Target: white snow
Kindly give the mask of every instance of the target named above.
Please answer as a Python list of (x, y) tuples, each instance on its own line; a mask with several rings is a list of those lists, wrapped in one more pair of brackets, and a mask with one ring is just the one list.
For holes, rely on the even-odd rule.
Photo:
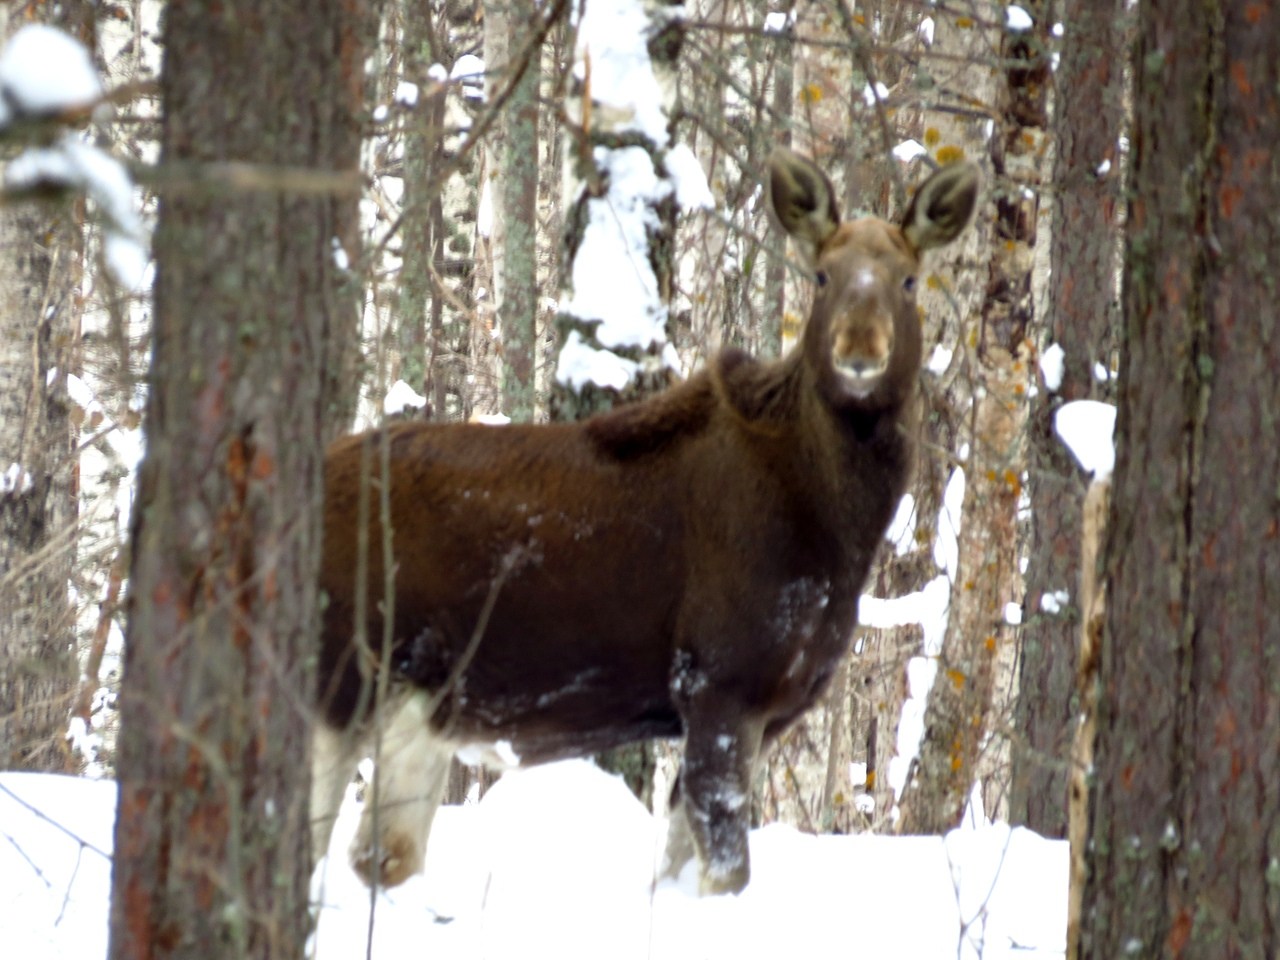
[(1004, 608), (1004, 620), (1007, 624), (1014, 625), (1019, 625), (1022, 621), (1022, 604), (1014, 602), (1008, 602)]
[(1114, 467), (1115, 453), (1113, 438), (1117, 408), (1112, 404), (1089, 400), (1081, 400), (1064, 404), (1055, 414), (1055, 430), (1085, 471), (1092, 473), (1097, 481), (1109, 477)]
[[(961, 828), (943, 837), (811, 836), (775, 823), (751, 834), (752, 881), (739, 897), (697, 898), (686, 878), (653, 886), (655, 863), (662, 848), (665, 822), (650, 815), (618, 780), (580, 760), (505, 774), (478, 804), (441, 808), (432, 831), (426, 872), (375, 900), (371, 957), (423, 956), (496, 960), (533, 957), (698, 960), (709, 957), (838, 956), (896, 957), (911, 960), (1046, 960), (1064, 955), (1068, 845), (1000, 824)], [(115, 783), (47, 775), (0, 773), (0, 923), (5, 931), (6, 954), (30, 960), (101, 960), (106, 954)], [(364, 957), (370, 933), (369, 896), (342, 857), (360, 813), (351, 790), (335, 830), (332, 853), (313, 883), (322, 905), (313, 944), (315, 960)]]
[(1060, 613), (1070, 603), (1070, 593), (1064, 589), (1051, 591), (1045, 591), (1041, 597), (1040, 605), (1043, 612), (1053, 615)]
[(1006, 10), (1006, 26), (1011, 32), (1022, 32), (1032, 29), (1034, 22), (1027, 10), (1017, 5), (1009, 5)]
[(90, 105), (102, 96), (102, 88), (98, 73), (88, 52), (77, 40), (61, 30), (42, 24), (28, 24), (16, 31), (0, 52), (0, 128), (16, 117), (44, 116)]
[(560, 351), (556, 376), (560, 382), (578, 390), (590, 383), (619, 390), (625, 387), (639, 367), (637, 363), (608, 350), (597, 349), (590, 346), (576, 330), (571, 329)]
[(416, 83), (402, 80), (397, 83), (393, 98), (393, 102), (412, 108), (417, 104), (419, 97), (419, 87)]
[(938, 522), (938, 530), (934, 548), (935, 561), (940, 569), (946, 572), (948, 579), (954, 584), (958, 570), (958, 539), (960, 531), (966, 479), (962, 468), (955, 468), (944, 490), (943, 503)]
[(893, 519), (890, 523), (884, 538), (893, 545), (897, 556), (904, 556), (915, 548), (915, 499), (909, 492), (901, 498)]
[(483, 83), (485, 70), (484, 61), (479, 57), (473, 54), (464, 54), (456, 60), (449, 74), (450, 79), (461, 82), (465, 96), (471, 99), (484, 99)]
[(33, 478), (29, 471), (14, 461), (0, 476), (0, 495), (5, 495), (13, 493), (23, 494), (29, 492), (33, 486)]
[(900, 161), (906, 163), (928, 154), (928, 150), (915, 139), (908, 139), (903, 141), (893, 148), (892, 153), (895, 158)]
[(935, 345), (926, 365), (926, 369), (933, 375), (940, 376), (949, 369), (955, 351), (940, 345)]
[(146, 230), (139, 212), (140, 204), (135, 195), (134, 186), (125, 167), (118, 160), (68, 131), (50, 147), (30, 148), (12, 160), (5, 169), (5, 182), (8, 187), (18, 189), (30, 188), (43, 183), (61, 184), (85, 191), (106, 219), (107, 262), (117, 283), (129, 290), (138, 290), (147, 279)]
[(687, 144), (677, 143), (666, 153), (664, 161), (668, 175), (674, 185), (676, 200), (682, 210), (687, 211), (702, 209), (714, 209), (715, 201), (702, 168), (691, 148)]
[(763, 29), (765, 33), (782, 33), (795, 23), (796, 12), (793, 8), (786, 12), (775, 11), (767, 13), (764, 20)]
[(1055, 342), (1051, 344), (1040, 354), (1040, 370), (1047, 390), (1051, 393), (1057, 392), (1060, 388), (1064, 374), (1065, 360), (1065, 352), (1061, 345)]
[(874, 106), (878, 103), (887, 99), (889, 91), (886, 85), (877, 81), (874, 86), (870, 84), (865, 85), (862, 93), (862, 97), (866, 106)]
[[(596, 162), (607, 170), (610, 185), (606, 194), (588, 202), (588, 223), (573, 264), (572, 293), (561, 305), (566, 313), (589, 320), (601, 319), (594, 335), (604, 347), (641, 346), (665, 342), (666, 309), (661, 300), (655, 275), (648, 260), (646, 229), (659, 226), (650, 204), (670, 194), (672, 182), (657, 177), (649, 153), (639, 146), (615, 150), (596, 149)], [(557, 375), (562, 382), (568, 382), (563, 368)]]
[(421, 395), (402, 379), (397, 379), (388, 390), (384, 398), (383, 407), (384, 414), (399, 414), (407, 410), (419, 410), (425, 407), (427, 403), (425, 396)]
[(638, 130), (659, 147), (667, 146), (669, 139), (662, 93), (653, 71), (646, 44), (650, 28), (650, 20), (640, 0), (608, 0), (585, 4), (578, 27), (574, 74), (578, 80), (586, 81), (589, 60), (591, 97), (599, 107), (625, 122), (611, 124), (617, 130)]

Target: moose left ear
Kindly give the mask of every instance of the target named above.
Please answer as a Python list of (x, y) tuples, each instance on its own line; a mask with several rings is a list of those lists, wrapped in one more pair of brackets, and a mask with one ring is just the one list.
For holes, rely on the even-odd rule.
[(937, 171), (918, 188), (902, 219), (901, 226), (908, 243), (918, 252), (949, 243), (962, 233), (972, 218), (976, 206), (980, 177), (978, 166), (972, 162), (964, 161), (946, 165)]

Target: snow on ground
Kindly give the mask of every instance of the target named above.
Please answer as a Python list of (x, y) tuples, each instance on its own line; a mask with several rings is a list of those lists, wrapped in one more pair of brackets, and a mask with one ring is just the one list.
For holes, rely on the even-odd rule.
[[(374, 957), (521, 958), (535, 957), (691, 960), (716, 957), (849, 956), (931, 960), (1039, 960), (1063, 956), (1067, 889), (1067, 844), (998, 824), (936, 837), (808, 836), (777, 824), (752, 832), (753, 879), (742, 896), (700, 899), (692, 895), (692, 876), (652, 889), (653, 868), (666, 824), (651, 817), (618, 780), (579, 760), (506, 774), (478, 805), (441, 808), (433, 831), (426, 874), (378, 898), (373, 923)], [(7, 955), (32, 960), (97, 960), (106, 954), (114, 783), (34, 774), (0, 774), (0, 923)], [(317, 960), (365, 956), (370, 897), (340, 857), (360, 811), (351, 796), (333, 836), (335, 856), (317, 872), (315, 888), (323, 906), (314, 940)]]

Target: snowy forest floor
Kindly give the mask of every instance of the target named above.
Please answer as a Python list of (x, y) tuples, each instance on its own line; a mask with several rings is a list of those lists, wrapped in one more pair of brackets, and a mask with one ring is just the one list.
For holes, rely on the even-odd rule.
[[(477, 805), (442, 808), (433, 827), (426, 873), (377, 898), (372, 927), (372, 957), (525, 958), (684, 958), (822, 956), (943, 960), (1045, 960), (1064, 956), (1067, 894), (1068, 845), (1001, 824), (962, 828), (942, 837), (809, 836), (777, 824), (752, 832), (752, 882), (740, 897), (698, 899), (691, 875), (653, 889), (654, 864), (667, 826), (644, 809), (620, 782), (585, 762), (574, 761), (506, 774)], [(114, 782), (32, 774), (0, 774), (0, 925), (6, 955), (34, 960), (100, 960), (107, 952), (111, 847), (116, 794)], [(314, 891), (322, 907), (313, 945), (316, 960), (364, 957), (370, 933), (370, 897), (341, 857), (360, 813), (352, 790), (334, 833), (334, 854), (317, 872)]]

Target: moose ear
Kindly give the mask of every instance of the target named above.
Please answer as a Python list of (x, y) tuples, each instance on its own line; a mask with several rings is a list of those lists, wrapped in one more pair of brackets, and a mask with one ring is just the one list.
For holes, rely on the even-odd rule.
[(833, 187), (828, 177), (812, 162), (785, 148), (777, 148), (768, 159), (771, 204), (779, 224), (796, 242), (807, 263), (812, 266), (816, 263), (818, 251), (840, 225), (840, 214)]
[(946, 165), (937, 171), (917, 189), (902, 219), (901, 226), (908, 243), (918, 252), (949, 243), (962, 233), (972, 218), (976, 206), (980, 177), (978, 167), (972, 162), (964, 161)]

